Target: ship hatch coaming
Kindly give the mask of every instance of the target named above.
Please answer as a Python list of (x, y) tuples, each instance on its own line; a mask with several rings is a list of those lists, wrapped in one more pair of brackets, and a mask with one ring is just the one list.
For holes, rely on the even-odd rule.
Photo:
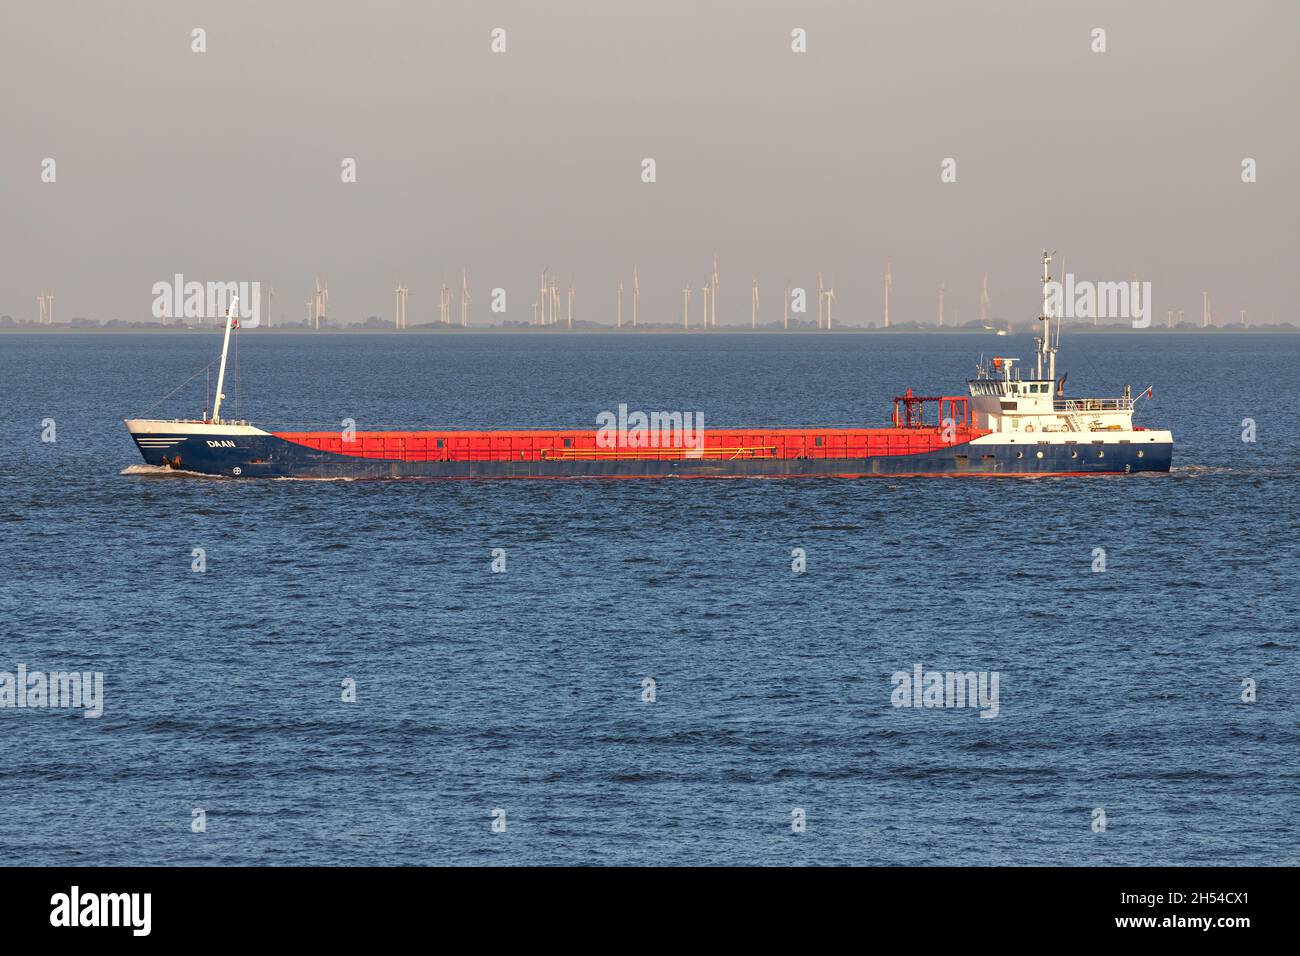
[(632, 445), (624, 440), (602, 445), (596, 431), (586, 430), (356, 432), (348, 442), (341, 432), (280, 432), (275, 437), (310, 450), (351, 457), (393, 461), (565, 461), (602, 459), (643, 460), (845, 459), (924, 454), (966, 443), (988, 432), (966, 427), (917, 426), (898, 428), (828, 429), (711, 429), (703, 432), (701, 445)]

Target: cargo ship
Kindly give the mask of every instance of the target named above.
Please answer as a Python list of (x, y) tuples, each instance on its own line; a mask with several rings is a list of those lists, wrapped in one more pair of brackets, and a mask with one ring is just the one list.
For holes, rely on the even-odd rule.
[(1169, 430), (1152, 430), (1132, 423), (1138, 401), (1152, 398), (1153, 388), (1106, 398), (1067, 397), (1055, 370), (1061, 323), (1057, 316), (1055, 341), (1049, 311), (1050, 254), (1043, 252), (1043, 306), (1033, 368), (1021, 364), (1019, 358), (998, 356), (978, 363), (964, 395), (917, 395), (910, 388), (895, 398), (888, 427), (737, 427), (671, 431), (667, 442), (634, 430), (584, 429), (358, 431), (266, 431), (245, 421), (221, 418), (227, 355), (234, 321), (228, 309), (213, 409), (199, 420), (127, 419), (125, 425), (147, 464), (170, 470), (237, 478), (374, 479), (417, 478), (649, 478), (945, 476), (1062, 476), (1169, 472), (1174, 438)]

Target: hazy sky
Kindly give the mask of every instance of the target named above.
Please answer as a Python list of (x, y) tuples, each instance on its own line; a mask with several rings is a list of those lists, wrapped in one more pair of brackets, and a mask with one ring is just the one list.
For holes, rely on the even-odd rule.
[[(679, 318), (683, 285), (701, 286), (716, 250), (721, 260), (720, 323), (749, 324), (751, 275), (759, 275), (763, 319), (778, 318), (784, 280), (814, 289), (819, 268), (837, 288), (836, 320), (879, 323), (884, 260), (893, 259), (893, 318), (934, 320), (939, 283), (946, 282), (949, 321), (976, 318), (980, 277), (987, 270), (994, 313), (1018, 319), (1036, 315), (1040, 247), (1058, 249), (1078, 278), (1152, 280), (1157, 325), (1171, 307), (1199, 320), (1202, 288), (1210, 289), (1217, 319), (1294, 320), (1300, 282), (1296, 261), (1300, 6), (1297, 2), (903, 2), (605, 0), (601, 2), (77, 2), (7, 0), (0, 8), (0, 312), (34, 319), (39, 289), (54, 291), (58, 317), (147, 319), (157, 280), (258, 280), (277, 289), (276, 311), (301, 319), (315, 273), (328, 278), (337, 320), (392, 315), (394, 285), (410, 287), (409, 321), (429, 320), (441, 285), (469, 267), (476, 321), (487, 322), (488, 288), (507, 288), (510, 319), (527, 321), (541, 267), (576, 277), (575, 315), (612, 323), (616, 282), (639, 265), (644, 319)], [(491, 28), (507, 30), (508, 53), (490, 53)], [(790, 31), (807, 29), (808, 53), (791, 53)], [(1241, 183), (1242, 158), (1257, 160), (1259, 182)], [(355, 157), (359, 182), (341, 183), (340, 162)], [(1107, 29), (1107, 53), (1090, 52), (1092, 28)], [(944, 157), (957, 160), (957, 183), (939, 182)], [(641, 183), (641, 159), (656, 159), (658, 182)], [(207, 53), (190, 52), (193, 27), (207, 30)], [(43, 158), (57, 160), (57, 183), (40, 182)]]

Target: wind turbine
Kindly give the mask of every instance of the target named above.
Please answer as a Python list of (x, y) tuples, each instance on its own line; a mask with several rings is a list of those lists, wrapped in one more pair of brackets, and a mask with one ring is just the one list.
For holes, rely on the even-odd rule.
[(712, 286), (710, 278), (706, 276), (706, 280), (702, 288), (703, 298), (702, 302), (703, 306), (703, 325), (706, 330), (711, 329), (710, 308)]
[(889, 329), (889, 290), (893, 289), (893, 275), (889, 270), (889, 260), (885, 258), (885, 328)]
[(328, 285), (327, 280), (323, 290), (318, 275), (315, 280), (316, 287), (315, 296), (315, 328), (319, 330), (322, 316), (327, 316), (328, 302)]
[(276, 294), (273, 286), (269, 286), (267, 308), (267, 328), (270, 328), (272, 323), (272, 313), (273, 301)]
[(395, 329), (403, 329), (407, 328), (407, 320), (406, 316), (408, 295), (409, 291), (405, 286), (399, 283), (399, 286), (394, 290), (396, 299), (395, 320)]
[(48, 323), (52, 325), (54, 324), (54, 309), (53, 307), (54, 297), (52, 293), (46, 295), (46, 310)]
[(889, 310), (890, 294), (892, 286), (891, 263), (889, 259), (887, 261), (884, 283), (884, 328), (890, 328)]
[(818, 301), (818, 329), (821, 329), (823, 325), (823, 312), (825, 297), (825, 293), (822, 273), (819, 270), (818, 275), (819, 288)]
[(38, 307), (38, 324), (45, 324), (46, 320), (46, 302), (43, 288), (37, 297)]
[(622, 305), (623, 299), (623, 293), (624, 289), (623, 282), (620, 277), (617, 293), (616, 318), (616, 328), (621, 328)]
[(637, 318), (639, 294), (639, 279), (637, 269), (634, 265), (634, 278), (633, 276), (634, 285), (632, 311), (632, 325), (635, 329), (637, 325)]
[(1208, 291), (1203, 291), (1203, 323), (1202, 327), (1208, 327), (1211, 321), (1211, 315), (1208, 296)]
[(827, 308), (827, 320), (826, 327), (828, 331), (831, 330), (833, 323), (833, 306), (835, 298), (835, 290), (834, 292), (833, 282), (826, 294)]
[(984, 273), (982, 283), (980, 299), (980, 321), (982, 327), (987, 328), (988, 310), (990, 302), (987, 289), (987, 273)]
[(759, 293), (757, 279), (756, 275), (753, 276), (752, 295), (751, 329), (756, 331), (756, 326), (757, 312), (759, 304)]
[(558, 323), (558, 317), (560, 305), (560, 294), (558, 288), (557, 280), (552, 276), (550, 288), (551, 304), (551, 324), (554, 325)]
[(787, 277), (787, 283), (785, 288), (784, 305), (784, 316), (783, 323), (786, 330), (789, 328), (789, 320), (791, 292), (790, 281)]
[(718, 258), (715, 252), (713, 259), (713, 268), (711, 282), (711, 323), (713, 328), (716, 329), (716, 310), (718, 287)]
[(689, 285), (683, 288), (683, 311), (684, 329), (689, 330), (689, 304), (692, 292)]
[(306, 301), (306, 326), (310, 327), (312, 323), (313, 309), (313, 298), (309, 297)]
[(461, 326), (466, 327), (468, 323), (468, 305), (472, 301), (469, 293), (467, 279), (467, 270), (462, 269), (462, 285), (460, 307)]
[(939, 293), (939, 320), (938, 324), (940, 328), (944, 327), (944, 299), (946, 284), (941, 282)]
[(567, 327), (572, 330), (573, 306), (574, 290), (573, 279), (572, 274), (568, 289)]

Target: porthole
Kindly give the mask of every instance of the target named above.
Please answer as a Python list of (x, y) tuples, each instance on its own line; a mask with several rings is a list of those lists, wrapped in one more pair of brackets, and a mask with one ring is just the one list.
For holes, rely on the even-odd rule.
[(1144, 450), (1139, 449), (1137, 452), (1137, 457), (1139, 458), (1143, 458), (1144, 456)]
[(1104, 450), (1100, 449), (1098, 451), (1098, 458), (1100, 459), (1104, 458), (1105, 454)]
[(1071, 459), (1077, 459), (1078, 455), (1078, 454), (1076, 450), (1072, 450), (1070, 454)]
[(1016, 456), (1017, 459), (1022, 459), (1023, 457), (1023, 452), (1021, 451), (1017, 451)]
[(1039, 459), (1043, 459), (1044, 455), (1044, 454), (1041, 450), (1036, 452), (1036, 457)]

